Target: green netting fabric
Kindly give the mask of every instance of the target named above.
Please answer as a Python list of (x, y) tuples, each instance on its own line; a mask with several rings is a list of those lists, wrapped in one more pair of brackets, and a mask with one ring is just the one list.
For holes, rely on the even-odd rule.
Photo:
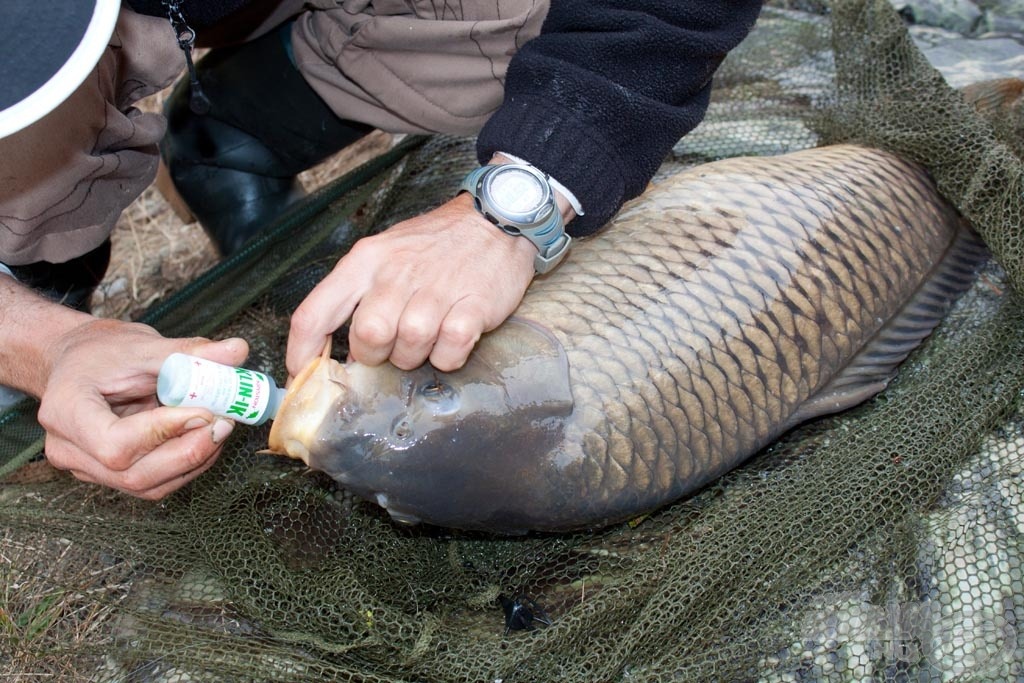
[[(803, 426), (700, 493), (638, 521), (596, 533), (498, 538), (426, 528), (399, 529), (376, 507), (353, 499), (324, 476), (257, 451), (266, 445), (265, 429), (237, 430), (217, 466), (191, 487), (156, 506), (57, 476), (29, 459), (40, 449), (29, 403), (1, 418), (0, 469), (15, 472), (0, 488), (0, 671), (105, 681), (395, 681), (1020, 680), (1024, 639), (1024, 310), (1012, 292), (1023, 284), (1020, 129), (980, 115), (923, 60), (888, 2), (838, 0), (802, 8), (766, 7), (754, 34), (726, 61), (706, 123), (676, 147), (661, 173), (724, 155), (777, 153), (830, 141), (851, 140), (882, 146), (926, 163), (947, 195), (971, 218), (997, 256), (931, 339), (908, 361), (886, 393), (850, 412)], [(437, 137), (352, 181), (328, 201), (278, 228), (273, 237), (154, 311), (147, 320), (172, 334), (244, 335), (253, 342), (251, 364), (280, 378), (288, 312), (352, 239), (441, 201), (473, 161), (470, 141)], [(517, 604), (553, 625), (507, 631), (505, 609)], [(247, 295), (216, 296), (226, 284)]]

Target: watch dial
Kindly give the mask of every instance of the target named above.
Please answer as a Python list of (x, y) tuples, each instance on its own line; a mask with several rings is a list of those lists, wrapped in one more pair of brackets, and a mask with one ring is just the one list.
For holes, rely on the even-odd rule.
[(520, 169), (511, 168), (494, 174), (491, 179), (490, 188), (491, 199), (502, 209), (510, 213), (528, 213), (539, 207), (545, 196), (544, 189), (534, 176), (527, 172)]

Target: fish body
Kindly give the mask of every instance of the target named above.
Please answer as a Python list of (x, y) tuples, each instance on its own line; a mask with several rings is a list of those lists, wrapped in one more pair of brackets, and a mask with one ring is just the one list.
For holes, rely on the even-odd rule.
[(396, 520), (506, 533), (594, 528), (634, 517), (682, 497), (732, 469), (793, 426), (809, 418), (853, 406), (881, 390), (902, 358), (932, 330), (983, 254), (960, 215), (943, 200), (922, 168), (881, 151), (855, 146), (833, 146), (770, 158), (737, 158), (700, 166), (666, 179), (626, 206), (601, 234), (579, 242), (558, 270), (534, 281), (513, 318), (483, 338), (464, 368), (448, 374), (427, 365), (408, 373), (388, 364), (375, 367), (318, 360), (294, 383), (271, 432), (271, 449), (299, 457), (355, 492), (384, 506)]

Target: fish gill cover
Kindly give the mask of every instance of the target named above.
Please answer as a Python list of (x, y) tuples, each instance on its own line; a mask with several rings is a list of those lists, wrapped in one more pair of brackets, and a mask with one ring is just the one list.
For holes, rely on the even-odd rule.
[[(927, 63), (888, 1), (838, 0), (830, 3), (770, 3), (754, 31), (720, 70), (708, 119), (676, 147), (660, 174), (730, 155), (773, 154), (840, 141), (879, 146), (926, 165), (945, 194), (970, 219), (997, 257), (885, 392), (861, 407), (799, 427), (706, 489), (647, 516), (597, 532), (504, 538), (393, 524), (378, 507), (352, 498), (328, 478), (296, 463), (259, 454), (267, 429), (236, 430), (217, 466), (184, 491), (158, 505), (141, 502), (51, 473), (32, 459), (41, 449), (33, 404), (24, 404), (2, 416), (0, 508), (0, 667), (8, 674), (60, 673), (94, 681), (596, 681), (1010, 680), (1023, 676), (1024, 632), (1024, 315), (1015, 292), (1024, 287), (1020, 106), (1009, 81), (976, 91), (982, 116)], [(473, 164), (470, 140), (410, 140), (389, 158), (326, 189), (271, 227), (264, 239), (148, 313), (145, 320), (168, 334), (244, 335), (253, 343), (249, 366), (281, 378), (288, 313), (354, 238), (430, 206)]]

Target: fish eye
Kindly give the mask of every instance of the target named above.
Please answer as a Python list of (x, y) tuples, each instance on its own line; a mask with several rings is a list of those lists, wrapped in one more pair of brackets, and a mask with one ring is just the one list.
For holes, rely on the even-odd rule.
[(458, 396), (454, 387), (435, 377), (429, 382), (420, 387), (418, 391), (419, 396), (424, 400), (424, 407), (432, 414), (436, 416), (455, 414), (459, 408)]
[(433, 381), (423, 386), (420, 391), (423, 397), (429, 400), (438, 402), (451, 399), (454, 393), (451, 386), (435, 378)]

